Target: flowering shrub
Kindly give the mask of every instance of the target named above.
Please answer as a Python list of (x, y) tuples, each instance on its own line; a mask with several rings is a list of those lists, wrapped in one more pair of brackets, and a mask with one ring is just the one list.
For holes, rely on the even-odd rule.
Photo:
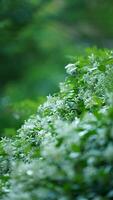
[(85, 200), (89, 199), (100, 200), (113, 199), (113, 119), (113, 85), (113, 51), (103, 50), (103, 51), (94, 49), (83, 57), (75, 58), (74, 64), (69, 64), (65, 67), (68, 75), (64, 83), (60, 83), (60, 89), (59, 93), (52, 96), (48, 96), (46, 102), (38, 108), (37, 114), (31, 117), (22, 127), (15, 138), (10, 139), (4, 138), (0, 141), (0, 164), (0, 171), (1, 177), (0, 181), (1, 187), (1, 196), (3, 200), (64, 200), (70, 200), (70, 199)]

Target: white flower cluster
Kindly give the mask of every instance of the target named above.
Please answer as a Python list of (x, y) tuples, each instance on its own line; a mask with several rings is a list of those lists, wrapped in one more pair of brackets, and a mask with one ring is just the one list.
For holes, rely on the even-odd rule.
[(55, 114), (56, 113), (58, 109), (62, 109), (64, 107), (64, 103), (63, 99), (61, 99), (58, 97), (53, 97), (49, 95), (47, 98), (47, 100), (43, 105), (38, 108), (40, 109), (38, 109), (40, 113), (42, 113), (46, 111), (52, 114), (53, 112)]

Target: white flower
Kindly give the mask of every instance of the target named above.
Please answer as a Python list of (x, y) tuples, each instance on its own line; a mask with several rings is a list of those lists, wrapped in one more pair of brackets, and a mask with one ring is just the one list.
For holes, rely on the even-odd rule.
[(25, 173), (28, 173), (26, 174), (30, 176), (33, 175), (33, 171), (31, 170), (29, 170)]
[(69, 75), (73, 75), (76, 71), (76, 65), (75, 64), (71, 64), (71, 63), (65, 66), (66, 71)]
[(89, 56), (88, 57), (91, 63), (93, 63), (95, 60), (95, 55), (93, 53)]

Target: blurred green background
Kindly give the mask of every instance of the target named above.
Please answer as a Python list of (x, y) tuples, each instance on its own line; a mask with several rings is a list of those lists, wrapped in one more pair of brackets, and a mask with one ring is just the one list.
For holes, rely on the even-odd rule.
[(113, 0), (89, 0), (71, 0), (73, 1), (65, 0), (1, 0), (0, 3), (0, 136), (13, 136), (16, 132), (16, 131), (28, 117), (36, 112), (37, 106), (45, 100), (45, 96), (58, 91), (58, 83), (64, 79), (65, 75), (64, 66), (71, 61), (73, 56), (83, 53), (85, 48), (88, 47), (95, 46), (103, 48), (113, 48)]

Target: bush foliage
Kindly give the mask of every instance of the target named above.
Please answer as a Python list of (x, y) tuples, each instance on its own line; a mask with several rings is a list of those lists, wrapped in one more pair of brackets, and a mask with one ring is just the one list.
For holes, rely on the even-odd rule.
[(29, 118), (21, 128), (15, 137), (9, 139), (4, 137), (0, 142), (0, 177), (1, 199), (6, 200), (56, 200), (69, 200), (71, 199), (84, 200), (90, 199), (97, 200), (113, 199), (113, 141), (113, 84), (113, 51), (92, 49), (94, 50), (88, 50), (84, 56), (79, 57), (75, 57), (73, 63), (66, 65), (67, 77), (65, 82), (61, 83), (59, 93), (52, 96), (48, 96), (46, 102), (38, 108), (37, 113)]
[(64, 76), (64, 66), (66, 62), (66, 57), (75, 54), (79, 54), (86, 46), (96, 45), (100, 47), (106, 47), (110, 48), (113, 47), (113, 0), (89, 0), (75, 0), (71, 1), (67, 0), (14, 0), (16, 1), (8, 0), (0, 0), (0, 74), (0, 110), (1, 114), (0, 119), (0, 137), (6, 135), (6, 129), (14, 128), (17, 129), (23, 123), (23, 119), (26, 119), (26, 116), (16, 120), (10, 116), (15, 116), (16, 110), (12, 108), (12, 104), (18, 104), (24, 101), (33, 100), (33, 104), (41, 96), (45, 96), (50, 93), (52, 94), (57, 91), (58, 82), (62, 80)]

